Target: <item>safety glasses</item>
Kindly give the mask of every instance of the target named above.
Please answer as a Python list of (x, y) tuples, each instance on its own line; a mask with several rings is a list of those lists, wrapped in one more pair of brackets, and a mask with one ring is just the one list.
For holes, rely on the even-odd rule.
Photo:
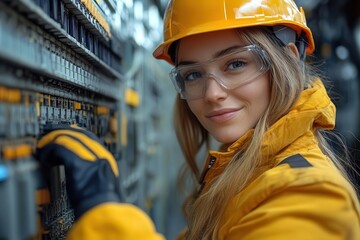
[(207, 87), (207, 80), (210, 78), (214, 79), (219, 85), (226, 89), (234, 89), (250, 82), (268, 70), (270, 65), (269, 59), (265, 51), (257, 45), (249, 45), (248, 46), (236, 48), (225, 54), (211, 60), (203, 62), (187, 64), (182, 64), (172, 69), (169, 75), (176, 89), (179, 93), (182, 99), (191, 100), (202, 98), (204, 97)]

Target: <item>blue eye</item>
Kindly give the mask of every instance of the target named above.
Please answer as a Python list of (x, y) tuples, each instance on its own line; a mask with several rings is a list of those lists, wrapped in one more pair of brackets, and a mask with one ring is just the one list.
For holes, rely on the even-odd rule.
[(227, 67), (227, 70), (239, 70), (244, 67), (246, 66), (246, 62), (240, 60), (236, 60), (231, 62), (230, 62)]
[(191, 81), (196, 80), (202, 78), (202, 74), (199, 72), (189, 72), (183, 75), (185, 76), (183, 77), (185, 81)]

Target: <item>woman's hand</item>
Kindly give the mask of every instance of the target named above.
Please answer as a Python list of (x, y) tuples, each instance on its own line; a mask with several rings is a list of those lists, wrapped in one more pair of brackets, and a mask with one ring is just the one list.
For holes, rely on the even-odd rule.
[(92, 133), (76, 126), (68, 127), (69, 128), (57, 129), (49, 132), (38, 141), (35, 157), (40, 161), (45, 170), (53, 166), (64, 165), (65, 169), (67, 192), (69, 196), (70, 202), (74, 210), (76, 220), (85, 212), (96, 205), (107, 202), (120, 202), (121, 198), (119, 184), (119, 171), (117, 163), (112, 154), (102, 145), (97, 137)]

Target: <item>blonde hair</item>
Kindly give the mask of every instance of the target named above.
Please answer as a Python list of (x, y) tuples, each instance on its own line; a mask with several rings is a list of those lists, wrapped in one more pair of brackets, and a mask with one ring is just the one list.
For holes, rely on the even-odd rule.
[[(310, 87), (315, 78), (309, 71), (305, 71), (305, 65), (299, 62), (299, 60), (289, 48), (281, 46), (273, 36), (270, 30), (264, 27), (241, 29), (239, 32), (240, 41), (247, 44), (255, 44), (263, 48), (268, 54), (271, 66), (268, 73), (271, 84), (271, 94), (269, 106), (257, 124), (254, 129), (253, 137), (246, 143), (246, 147), (233, 158), (222, 174), (217, 177), (207, 189), (198, 195), (198, 187), (196, 183), (193, 191), (184, 203), (184, 210), (188, 223), (188, 228), (187, 239), (215, 239), (219, 228), (219, 222), (228, 201), (236, 194), (246, 187), (254, 177), (255, 170), (261, 160), (260, 149), (263, 135), (268, 128), (270, 126), (287, 113), (297, 100), (304, 89)], [(207, 132), (201, 125), (189, 108), (186, 101), (178, 97), (176, 101), (174, 119), (175, 127), (178, 139), (186, 160), (185, 170), (181, 176), (180, 181), (186, 181), (186, 170), (190, 169), (194, 180), (199, 178), (199, 169), (196, 162), (197, 156), (201, 148), (205, 146), (208, 150), (210, 143), (210, 137)], [(336, 157), (331, 151), (321, 133), (316, 133), (321, 148), (333, 161), (346, 178), (347, 176), (345, 171)]]

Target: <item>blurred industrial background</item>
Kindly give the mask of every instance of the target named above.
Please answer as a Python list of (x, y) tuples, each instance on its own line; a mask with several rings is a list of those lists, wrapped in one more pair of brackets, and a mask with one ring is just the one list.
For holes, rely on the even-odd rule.
[[(168, 77), (170, 67), (167, 63), (154, 60), (151, 54), (156, 45), (162, 40), (162, 18), (168, 0), (0, 0), (0, 199), (0, 239), (63, 239), (75, 220), (66, 195), (64, 171), (61, 167), (54, 168), (49, 181), (44, 181), (39, 165), (32, 156), (38, 136), (56, 127), (75, 123), (96, 133), (118, 160), (121, 173), (121, 189), (127, 201), (135, 204), (145, 210), (154, 221), (158, 230), (172, 240), (185, 225), (181, 211), (182, 194), (176, 188), (177, 175), (183, 161), (172, 126), (172, 109), (175, 93)], [(337, 107), (337, 131), (342, 134), (351, 152), (355, 168), (359, 170), (360, 152), (360, 108), (359, 104), (360, 38), (360, 2), (356, 0), (296, 0), (297, 5), (304, 7), (308, 20), (308, 24), (313, 31), (317, 51), (309, 59), (322, 70), (327, 79), (327, 86)], [(357, 183), (360, 178), (349, 169)]]

